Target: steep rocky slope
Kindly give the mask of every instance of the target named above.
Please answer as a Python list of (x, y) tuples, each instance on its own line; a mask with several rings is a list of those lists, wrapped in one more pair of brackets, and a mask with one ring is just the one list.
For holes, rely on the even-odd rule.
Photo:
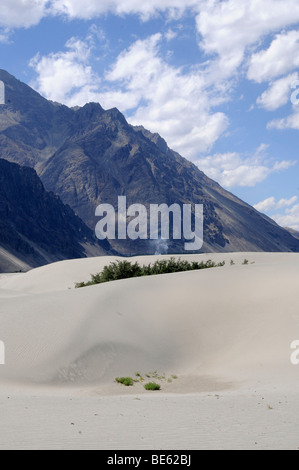
[(0, 272), (6, 272), (27, 269), (63, 259), (82, 258), (92, 253), (100, 255), (106, 251), (98, 245), (91, 230), (76, 216), (71, 208), (63, 204), (59, 197), (45, 191), (42, 183), (33, 169), (8, 162), (0, 158)]
[[(132, 127), (117, 109), (105, 110), (98, 104), (90, 103), (81, 108), (72, 109), (48, 101), (4, 71), (0, 71), (0, 78), (6, 85), (6, 105), (0, 107), (0, 136), (1, 156), (5, 159), (34, 167), (47, 189), (60, 196), (63, 202), (69, 205), (93, 231), (98, 220), (95, 216), (95, 208), (102, 203), (109, 203), (117, 207), (117, 197), (126, 195), (128, 204), (139, 203), (148, 206), (152, 204), (204, 204), (204, 251), (299, 251), (299, 241), (273, 221), (222, 188), (203, 173), (194, 165), (169, 148), (164, 140), (157, 134), (153, 134), (141, 127)], [(111, 241), (113, 248), (124, 254), (154, 253), (158, 248), (150, 241), (128, 241)], [(184, 242), (172, 241), (167, 246), (168, 252), (184, 252)]]

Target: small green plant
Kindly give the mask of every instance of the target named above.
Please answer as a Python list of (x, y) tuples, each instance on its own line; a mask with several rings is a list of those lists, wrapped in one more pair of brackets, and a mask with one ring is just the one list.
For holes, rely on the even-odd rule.
[(130, 377), (119, 377), (121, 378), (117, 378), (114, 380), (118, 383), (128, 387), (131, 386), (133, 386), (134, 382), (134, 380)]
[(144, 379), (142, 375), (140, 374), (142, 373), (136, 372), (136, 374), (135, 374), (138, 379), (139, 380), (135, 380), (136, 384), (138, 381), (143, 382), (144, 382)]
[(231, 260), (230, 263), (231, 266), (234, 266), (235, 264), (234, 260)]
[[(150, 372), (143, 374), (143, 376), (141, 372), (135, 372), (134, 378), (130, 377), (119, 377), (115, 379), (115, 383), (121, 384), (128, 387), (133, 386), (136, 384), (142, 384), (146, 390), (152, 391), (161, 390), (161, 385), (159, 383), (165, 381), (168, 383), (173, 383), (174, 380), (178, 379), (178, 376), (173, 374), (169, 377), (167, 377), (166, 373), (160, 374), (156, 371)], [(151, 380), (149, 383), (144, 384), (145, 381), (144, 377)]]
[(248, 265), (249, 263), (249, 262), (246, 258), (245, 260), (244, 258), (243, 265)]
[(159, 391), (161, 388), (162, 387), (158, 384), (154, 382), (151, 382), (144, 385), (145, 390), (150, 391)]
[(218, 263), (217, 267), (224, 267), (226, 263), (225, 261)]

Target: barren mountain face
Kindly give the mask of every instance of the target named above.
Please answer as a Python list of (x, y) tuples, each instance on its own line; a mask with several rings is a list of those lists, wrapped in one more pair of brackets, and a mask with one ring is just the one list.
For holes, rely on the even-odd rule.
[(34, 170), (0, 159), (0, 271), (8, 272), (18, 268), (24, 270), (60, 260), (85, 257), (92, 250), (99, 255), (105, 253), (104, 247), (100, 247), (96, 241), (91, 230), (76, 216), (71, 208), (63, 204), (59, 197), (45, 191), (42, 183)]
[[(143, 128), (130, 126), (117, 108), (106, 111), (98, 104), (90, 103), (81, 108), (72, 109), (47, 101), (29, 87), (20, 82), (6, 72), (0, 70), (0, 78), (6, 85), (6, 105), (0, 107), (0, 145), (2, 158), (36, 169), (47, 190), (55, 192), (94, 232), (98, 220), (94, 211), (99, 204), (108, 203), (117, 208), (118, 196), (126, 196), (128, 205), (139, 203), (147, 207), (151, 204), (204, 204), (204, 243), (202, 251), (210, 252), (251, 251), (299, 251), (299, 240), (274, 222), (228, 192), (206, 176), (194, 165), (169, 148), (164, 140), (157, 134), (152, 134)], [(147, 240), (116, 240), (110, 242), (113, 248), (123, 254), (148, 254), (157, 252), (157, 244)], [(168, 243), (166, 249), (170, 253), (184, 253), (184, 241), (173, 240)]]

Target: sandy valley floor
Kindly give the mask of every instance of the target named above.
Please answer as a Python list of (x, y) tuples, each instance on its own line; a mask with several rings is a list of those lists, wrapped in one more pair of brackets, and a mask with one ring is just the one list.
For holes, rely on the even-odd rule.
[[(0, 367), (0, 449), (276, 449), (299, 449), (299, 367), (291, 364), (291, 343), (299, 338), (299, 254), (244, 254), (198, 255), (190, 258), (226, 260), (226, 266), (214, 269), (122, 281), (76, 290), (73, 285), (78, 281), (86, 280), (112, 259), (104, 258), (68, 261), (37, 269), (26, 274), (0, 275), (0, 339), (6, 346), (6, 364)], [(141, 384), (126, 388), (113, 382), (117, 376), (153, 375), (154, 371), (161, 377), (161, 392), (145, 392)], [(155, 257), (138, 259), (147, 263)], [(242, 265), (244, 258), (249, 260), (249, 265)], [(232, 258), (236, 265), (229, 265)]]

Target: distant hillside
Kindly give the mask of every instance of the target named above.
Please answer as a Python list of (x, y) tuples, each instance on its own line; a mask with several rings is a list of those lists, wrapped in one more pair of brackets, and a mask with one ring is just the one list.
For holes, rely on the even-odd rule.
[[(299, 240), (277, 224), (212, 181), (194, 165), (169, 148), (163, 138), (140, 127), (132, 127), (117, 109), (105, 111), (99, 104), (91, 103), (81, 108), (71, 109), (46, 100), (33, 90), (4, 71), (0, 71), (0, 78), (6, 85), (6, 105), (0, 107), (0, 136), (1, 156), (8, 160), (35, 168), (47, 190), (54, 192), (94, 231), (96, 225), (95, 208), (102, 203), (110, 203), (116, 207), (118, 196), (126, 195), (128, 204), (138, 203), (146, 205), (155, 204), (204, 204), (204, 245), (202, 251), (211, 252), (256, 251), (299, 251)], [(117, 241), (111, 242), (113, 248), (123, 254), (155, 253), (158, 247), (150, 241)], [(170, 254), (184, 252), (183, 241), (172, 241), (166, 248)]]
[(0, 272), (8, 272), (20, 270), (25, 270), (59, 260), (85, 257), (89, 253), (99, 254), (107, 253), (95, 241), (92, 231), (76, 216), (71, 208), (63, 204), (59, 197), (45, 191), (42, 183), (33, 169), (10, 163), (0, 158)]
[(290, 228), (286, 228), (286, 229), (294, 238), (299, 239), (299, 232), (295, 230)]

